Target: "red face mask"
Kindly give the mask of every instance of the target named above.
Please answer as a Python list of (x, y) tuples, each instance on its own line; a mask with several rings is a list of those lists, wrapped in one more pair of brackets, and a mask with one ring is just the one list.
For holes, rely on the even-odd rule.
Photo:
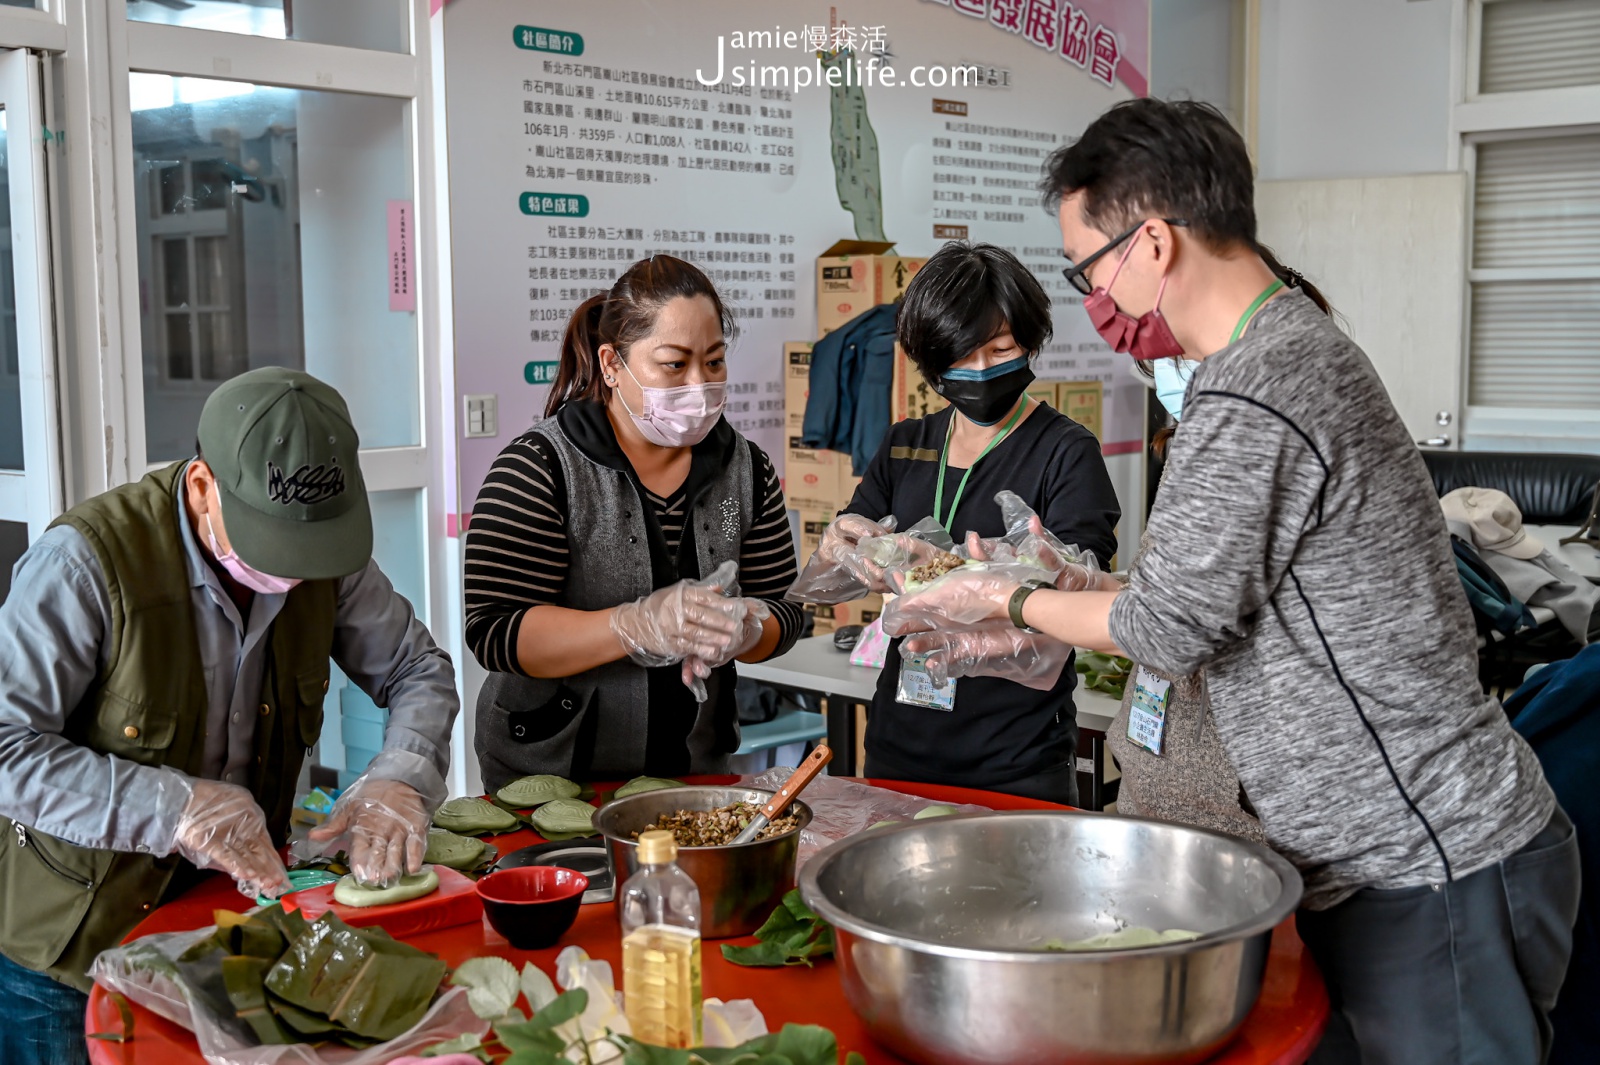
[(1108, 290), (1118, 277), (1134, 245), (1142, 234), (1142, 229), (1133, 238), (1119, 261), (1111, 279), (1105, 287), (1097, 287), (1084, 300), (1084, 307), (1097, 331), (1114, 351), (1131, 354), (1134, 359), (1142, 361), (1181, 356), (1185, 353), (1159, 310), (1167, 279), (1164, 275), (1159, 285), (1154, 308), (1137, 319), (1118, 309)]

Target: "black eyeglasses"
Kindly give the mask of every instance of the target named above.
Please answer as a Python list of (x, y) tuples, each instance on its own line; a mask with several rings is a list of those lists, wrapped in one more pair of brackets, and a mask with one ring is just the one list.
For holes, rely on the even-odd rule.
[[(1084, 295), (1090, 295), (1093, 291), (1093, 286), (1086, 276), (1086, 272), (1095, 262), (1130, 238), (1145, 224), (1143, 220), (1108, 242), (1081, 262), (1069, 265), (1063, 269), (1063, 275), (1073, 288)], [(1188, 225), (1186, 220), (1174, 218), (1164, 218), (1163, 221), (1172, 226), (1184, 227)]]

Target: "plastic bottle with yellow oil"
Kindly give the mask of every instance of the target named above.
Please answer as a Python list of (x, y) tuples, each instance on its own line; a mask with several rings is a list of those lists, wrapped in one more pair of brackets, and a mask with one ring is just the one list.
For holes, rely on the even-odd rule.
[(640, 833), (637, 850), (638, 870), (624, 884), (618, 899), (623, 941), (624, 1008), (635, 1040), (670, 1048), (693, 1048), (702, 1044), (701, 925), (700, 894), (692, 879), (676, 864), (677, 845), (671, 832), (656, 830)]

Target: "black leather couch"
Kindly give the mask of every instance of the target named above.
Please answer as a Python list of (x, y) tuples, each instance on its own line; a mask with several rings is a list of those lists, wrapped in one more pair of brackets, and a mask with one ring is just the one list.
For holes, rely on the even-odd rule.
[(1535, 525), (1582, 525), (1588, 516), (1600, 474), (1600, 455), (1549, 453), (1423, 451), (1439, 497), (1464, 486), (1501, 490), (1519, 506), (1525, 523)]

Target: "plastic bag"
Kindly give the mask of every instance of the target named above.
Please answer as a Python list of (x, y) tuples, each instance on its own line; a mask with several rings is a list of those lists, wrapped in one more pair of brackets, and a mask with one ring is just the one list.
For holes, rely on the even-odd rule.
[(1080, 565), (1092, 570), (1099, 569), (1093, 553), (1065, 543), (1038, 522), (1037, 515), (1018, 495), (1008, 490), (1003, 490), (995, 495), (1007, 531), (1001, 538), (971, 538), (954, 552), (961, 557), (1002, 564), (1020, 564), (1042, 571), (1037, 577), (1052, 580), (1068, 565)]
[(314, 1047), (308, 1044), (256, 1046), (229, 1029), (207, 1011), (193, 1008), (188, 994), (176, 975), (175, 961), (189, 948), (216, 934), (215, 927), (148, 935), (99, 954), (88, 973), (96, 983), (193, 1032), (203, 1056), (213, 1065), (380, 1065), (465, 1034), (486, 1035), (490, 1024), (473, 1014), (464, 988), (445, 989), (416, 1026), (394, 1040), (363, 1050), (332, 1046)]
[(955, 545), (949, 533), (930, 516), (901, 533), (896, 531), (896, 519), (891, 515), (876, 523), (860, 515), (844, 514), (830, 522), (821, 543), (786, 596), (791, 601), (820, 605), (836, 605), (856, 600), (883, 588), (885, 574), (910, 569), (940, 551), (952, 551)]
[[(882, 822), (903, 822), (912, 820), (917, 813), (931, 806), (949, 806), (937, 801), (874, 786), (851, 778), (820, 775), (807, 786), (800, 798), (813, 810), (813, 820), (801, 831), (798, 852), (798, 867), (802, 866), (816, 853), (831, 843), (866, 830)], [(752, 787), (777, 791), (795, 770), (789, 767), (779, 766), (753, 777), (741, 778), (741, 783)], [(988, 807), (970, 804), (951, 806), (956, 813), (990, 812)]]

